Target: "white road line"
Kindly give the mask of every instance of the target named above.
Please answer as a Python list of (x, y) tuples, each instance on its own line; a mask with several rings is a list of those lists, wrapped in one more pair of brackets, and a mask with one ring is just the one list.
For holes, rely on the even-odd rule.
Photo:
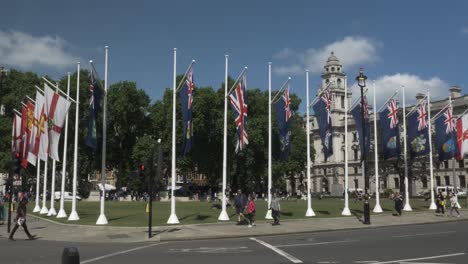
[(345, 243), (356, 242), (359, 240), (342, 240), (344, 241), (339, 241), (321, 242), (312, 243), (294, 244), (278, 245), (274, 246), (278, 248), (283, 247), (292, 247), (305, 246), (322, 245), (330, 244), (341, 243)]
[(447, 234), (456, 233), (456, 231), (448, 231), (444, 232), (435, 232), (429, 233), (413, 234), (408, 235), (394, 236), (391, 237), (395, 238), (402, 238), (406, 237), (421, 236), (432, 235), (443, 234)]
[(303, 263), (301, 260), (291, 255), (286, 252), (267, 243), (261, 240), (251, 237), (250, 240), (252, 240), (272, 250), (278, 254), (286, 258), (292, 262), (295, 263)]
[(379, 262), (373, 263), (376, 264), (383, 264), (396, 263), (414, 261), (423, 260), (440, 258), (456, 256), (465, 255), (465, 253), (456, 253), (452, 254), (442, 255), (426, 257), (409, 259), (395, 260), (391, 261)]
[(93, 262), (107, 258), (115, 256), (124, 254), (135, 251), (151, 247), (168, 243), (169, 242), (163, 242), (159, 243), (151, 244), (143, 246), (130, 249), (113, 253), (105, 255), (91, 259), (79, 262), (82, 264), (90, 263)]

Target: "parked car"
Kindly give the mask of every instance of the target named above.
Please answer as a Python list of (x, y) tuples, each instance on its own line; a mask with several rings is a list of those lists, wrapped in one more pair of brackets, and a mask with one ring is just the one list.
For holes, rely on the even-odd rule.
[[(64, 194), (64, 200), (72, 200), (73, 198), (73, 193), (71, 192), (65, 191)], [(61, 192), (55, 192), (54, 199), (56, 200), (60, 200), (61, 198)], [(76, 198), (76, 200), (81, 201), (82, 199), (77, 193)]]
[(446, 194), (448, 194), (452, 192), (455, 192), (456, 195), (460, 197), (461, 196), (466, 196), (466, 191), (460, 188), (452, 186), (437, 186), (435, 191), (438, 193), (441, 191), (445, 193)]

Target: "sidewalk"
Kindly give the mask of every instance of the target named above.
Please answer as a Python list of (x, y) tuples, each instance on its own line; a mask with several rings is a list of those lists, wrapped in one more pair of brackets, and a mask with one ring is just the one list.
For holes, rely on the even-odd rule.
[[(364, 225), (356, 216), (328, 218), (312, 218), (297, 220), (282, 221), (280, 226), (271, 226), (271, 221), (258, 220), (255, 227), (249, 229), (246, 225), (238, 226), (233, 222), (191, 225), (158, 226), (153, 228), (153, 237), (148, 239), (147, 227), (122, 227), (77, 225), (56, 223), (46, 219), (30, 215), (28, 221), (30, 232), (38, 236), (40, 240), (86, 242), (107, 242), (124, 243), (158, 241), (185, 240), (227, 238), (261, 236), (309, 232), (320, 232), (334, 230), (338, 230), (385, 227), (392, 226), (444, 222), (468, 220), (468, 210), (461, 210), (461, 218), (451, 218), (447, 216), (436, 216), (434, 211), (427, 211), (421, 212), (404, 212), (403, 216), (399, 217), (386, 214), (377, 215), (371, 214), (371, 225)], [(0, 237), (7, 238), (6, 225), (1, 225), (0, 230)], [(16, 236), (20, 240), (25, 235), (20, 227)]]

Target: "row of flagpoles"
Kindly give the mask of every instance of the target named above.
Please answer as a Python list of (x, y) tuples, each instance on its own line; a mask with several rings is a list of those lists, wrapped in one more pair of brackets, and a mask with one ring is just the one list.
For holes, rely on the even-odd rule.
[[(15, 110), (12, 134), (12, 152), (21, 154), (21, 166), (26, 169), (29, 164), (37, 168), (35, 206), (33, 211), (63, 219), (67, 217), (64, 206), (64, 200), (68, 137), (68, 111), (71, 104), (75, 102), (75, 128), (72, 191), (73, 196), (71, 213), (68, 217), (68, 221), (75, 221), (80, 219), (76, 209), (77, 189), (78, 148), (80, 79), (80, 63), (77, 62), (77, 84), (75, 100), (70, 97), (70, 72), (67, 77), (67, 93), (63, 92), (59, 87), (43, 77), (44, 85), (44, 90), (36, 86), (36, 100), (27, 96), (26, 103), (22, 103), (21, 113)], [(94, 75), (97, 74), (92, 61), (90, 61), (91, 71), (91, 77), (90, 90), (91, 94), (90, 111), (90, 118), (88, 128), (87, 145), (96, 150), (96, 122), (101, 93), (101, 89)], [(65, 122), (65, 132), (63, 148), (61, 187), (60, 192), (60, 208), (58, 214), (54, 207), (55, 191), (56, 161), (60, 161), (58, 147), (64, 124)], [(101, 225), (108, 224), (104, 212), (105, 190), (105, 165), (106, 143), (106, 122), (103, 122), (102, 173), (102, 183), (103, 189), (100, 208), (101, 212), (96, 224)], [(105, 68), (103, 120), (106, 120), (107, 96), (107, 69), (108, 47), (105, 46)], [(47, 194), (48, 164), (49, 156), (52, 160), (52, 179), (50, 191), (50, 209), (46, 205)], [(42, 208), (40, 204), (40, 184), (41, 162), (44, 161), (44, 170), (42, 202)]]

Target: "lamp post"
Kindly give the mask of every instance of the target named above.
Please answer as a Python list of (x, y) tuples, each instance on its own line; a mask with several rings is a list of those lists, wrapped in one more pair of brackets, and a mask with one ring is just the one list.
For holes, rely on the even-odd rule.
[(1, 111), (2, 103), (1, 105), (2, 99), (2, 93), (3, 95), (2, 88), (3, 80), (6, 75), (7, 75), (7, 71), (3, 66), (1, 67), (0, 68), (0, 113)]
[(369, 178), (367, 177), (366, 166), (366, 143), (365, 145), (366, 139), (365, 127), (364, 98), (364, 92), (363, 90), (366, 85), (367, 76), (363, 75), (363, 70), (361, 67), (359, 71), (359, 76), (356, 77), (357, 83), (360, 88), (361, 96), (361, 107), (362, 129), (362, 142), (364, 154), (363, 152), (362, 155), (363, 171), (365, 184), (364, 207), (364, 224), (370, 224), (370, 213), (369, 196), (368, 192), (369, 186)]

